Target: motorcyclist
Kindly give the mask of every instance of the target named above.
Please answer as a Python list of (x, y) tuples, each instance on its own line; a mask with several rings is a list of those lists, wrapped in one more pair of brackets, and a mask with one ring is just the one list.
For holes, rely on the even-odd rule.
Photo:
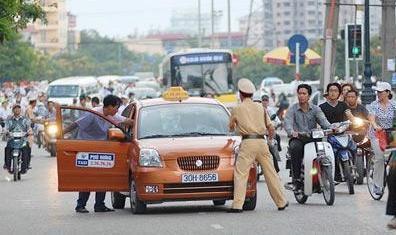
[[(21, 107), (19, 104), (15, 104), (12, 109), (13, 115), (7, 119), (6, 124), (6, 129), (7, 133), (18, 131), (24, 132), (28, 134), (32, 134), (31, 124), (29, 119), (21, 115)], [(31, 152), (29, 143), (22, 148), (22, 163), (21, 174), (26, 173), (30, 159), (30, 152)], [(5, 157), (4, 164), (3, 168), (9, 171), (9, 173), (12, 173), (11, 168), (11, 153), (12, 149), (10, 145), (10, 141), (8, 141), (5, 150)]]
[(308, 102), (312, 93), (312, 88), (307, 84), (300, 84), (297, 88), (297, 92), (298, 102), (290, 107), (286, 114), (284, 126), (287, 133), (290, 138), (289, 145), (289, 151), (291, 158), (292, 169), (298, 169), (291, 172), (292, 174), (294, 190), (302, 189), (303, 184), (299, 181), (300, 175), (300, 170), (304, 155), (304, 144), (314, 141), (311, 138), (299, 136), (298, 132), (311, 132), (312, 130), (317, 128), (318, 123), (322, 128), (327, 129), (331, 127), (331, 124), (329, 123), (321, 109), (317, 106)]
[(346, 103), (353, 116), (358, 117), (363, 119), (368, 120), (369, 111), (362, 105), (358, 103), (358, 100), (359, 96), (358, 91), (357, 91), (353, 89), (346, 93), (345, 100)]
[[(275, 128), (281, 126), (282, 124), (281, 120), (279, 118), (276, 114), (276, 112), (273, 108), (269, 106), (270, 102), (270, 99), (268, 95), (263, 95), (261, 98), (261, 102), (264, 108), (267, 112), (270, 118), (271, 118)], [(281, 142), (279, 134), (275, 133), (275, 140), (277, 141), (278, 149), (279, 152), (282, 151), (281, 146)], [(273, 120), (272, 116), (273, 118), (275, 114), (275, 118)]]
[(8, 102), (9, 101), (5, 100), (1, 103), (0, 110), (0, 124), (1, 128), (4, 128), (5, 126), (5, 122), (7, 119), (11, 114), (10, 110), (8, 106)]
[(54, 121), (56, 118), (56, 114), (55, 103), (52, 101), (48, 101), (47, 104), (47, 113), (46, 117), (45, 117), (47, 121)]
[[(349, 109), (354, 117), (358, 117), (364, 120), (368, 120), (369, 113), (367, 109), (362, 105), (358, 103), (358, 98), (359, 96), (357, 91), (353, 89), (352, 89), (345, 94), (345, 101)], [(353, 138), (356, 143), (358, 143), (362, 141), (366, 135), (367, 129), (367, 125), (363, 125), (362, 127), (358, 127), (353, 131), (356, 131), (357, 135), (354, 135)]]
[[(346, 121), (349, 119), (353, 119), (353, 116), (346, 103), (338, 100), (342, 92), (342, 88), (340, 84), (336, 83), (329, 83), (326, 89), (327, 97), (327, 101), (319, 106), (325, 115), (327, 119), (331, 124)], [(341, 175), (339, 167), (335, 167), (335, 181), (339, 182), (341, 179)], [(338, 160), (336, 157), (336, 165), (338, 164)]]
[(279, 109), (278, 108), (277, 114), (280, 119), (283, 120), (284, 116), (284, 114), (285, 110), (287, 110), (289, 106), (289, 102), (287, 96), (282, 92), (279, 96), (279, 97), (277, 105)]

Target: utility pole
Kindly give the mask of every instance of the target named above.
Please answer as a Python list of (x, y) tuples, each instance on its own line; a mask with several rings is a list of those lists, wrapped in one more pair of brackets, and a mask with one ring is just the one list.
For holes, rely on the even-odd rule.
[(395, 13), (395, 8), (396, 0), (382, 0), (382, 17), (381, 38), (382, 60), (382, 81), (392, 82), (392, 72), (387, 70), (387, 65), (388, 59), (396, 59), (396, 36)]
[(325, 90), (325, 86), (332, 81), (334, 77), (335, 65), (335, 55), (336, 49), (335, 42), (337, 38), (338, 27), (339, 9), (339, 4), (340, 0), (326, 0), (326, 14), (325, 18), (324, 41), (324, 49), (322, 52), (322, 60), (321, 71), (320, 88)]
[(228, 23), (228, 39), (227, 41), (228, 49), (231, 49), (232, 45), (231, 36), (231, 13), (230, 0), (227, 0), (227, 7)]
[(248, 18), (246, 31), (245, 35), (244, 46), (247, 47), (248, 43), (250, 29), (251, 23), (251, 18), (253, 11), (252, 13), (253, 9), (253, 4), (254, 0), (251, 0), (250, 3), (250, 8)]
[(211, 0), (211, 47), (213, 50), (214, 46), (214, 0)]
[(264, 49), (265, 47), (266, 29), (265, 31), (266, 27), (265, 23), (266, 21), (266, 7), (265, 9), (266, 5), (266, 0), (262, 0), (262, 18), (263, 16), (262, 21), (262, 47), (260, 48)]
[(201, 22), (201, 0), (198, 0), (198, 46), (199, 48), (202, 47), (202, 37)]
[(371, 78), (372, 74), (370, 58), (370, 23), (369, 0), (365, 0), (364, 13), (364, 55), (365, 67), (364, 72), (365, 78), (363, 84), (363, 88), (361, 97), (363, 105), (367, 105), (371, 103), (371, 102), (375, 100), (375, 94), (372, 88), (373, 82), (372, 84)]

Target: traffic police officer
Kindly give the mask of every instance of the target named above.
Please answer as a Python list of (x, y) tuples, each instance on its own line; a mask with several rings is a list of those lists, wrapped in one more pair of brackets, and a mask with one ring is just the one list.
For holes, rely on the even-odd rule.
[(264, 138), (267, 128), (271, 128), (270, 123), (267, 127), (263, 118), (269, 119), (268, 114), (265, 113), (263, 107), (259, 104), (252, 101), (252, 96), (255, 90), (254, 84), (246, 78), (241, 78), (238, 83), (239, 92), (242, 103), (233, 109), (229, 126), (231, 131), (236, 130), (238, 134), (242, 136), (242, 140), (239, 151), (234, 170), (234, 200), (231, 209), (227, 212), (237, 213), (243, 212), (242, 208), (245, 200), (247, 183), (249, 172), (252, 164), (257, 160), (263, 168), (264, 174), (268, 189), (272, 198), (279, 210), (285, 209), (288, 205), (281, 184), (280, 179), (274, 168), (267, 144)]

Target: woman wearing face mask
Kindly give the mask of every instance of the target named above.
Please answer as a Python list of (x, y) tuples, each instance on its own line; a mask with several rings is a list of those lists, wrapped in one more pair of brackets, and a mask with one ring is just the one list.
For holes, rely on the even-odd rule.
[[(368, 108), (369, 112), (369, 120), (372, 126), (369, 132), (369, 137), (371, 141), (371, 145), (375, 155), (374, 164), (373, 180), (374, 182), (374, 193), (381, 195), (382, 194), (384, 178), (384, 152), (380, 148), (379, 142), (375, 135), (375, 131), (378, 131), (392, 128), (393, 124), (394, 113), (396, 109), (396, 103), (392, 101), (391, 86), (389, 83), (379, 81), (374, 89), (377, 93), (377, 100), (371, 103)], [(396, 180), (395, 165), (389, 174), (388, 183), (389, 191), (386, 214), (394, 216), (392, 220), (389, 222), (388, 227), (396, 229)]]

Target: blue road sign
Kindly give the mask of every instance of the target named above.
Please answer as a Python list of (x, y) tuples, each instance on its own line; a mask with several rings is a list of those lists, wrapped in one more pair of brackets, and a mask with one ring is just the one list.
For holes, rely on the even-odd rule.
[[(291, 55), (290, 59), (290, 63), (293, 64), (297, 63), (296, 62), (296, 57), (293, 53), (293, 55)], [(300, 57), (299, 64), (304, 64), (305, 62), (305, 56), (301, 54), (300, 53)]]
[(294, 34), (288, 41), (288, 47), (290, 51), (292, 54), (296, 54), (296, 44), (299, 43), (300, 54), (304, 54), (305, 52), (308, 48), (308, 41), (306, 37), (300, 34)]

